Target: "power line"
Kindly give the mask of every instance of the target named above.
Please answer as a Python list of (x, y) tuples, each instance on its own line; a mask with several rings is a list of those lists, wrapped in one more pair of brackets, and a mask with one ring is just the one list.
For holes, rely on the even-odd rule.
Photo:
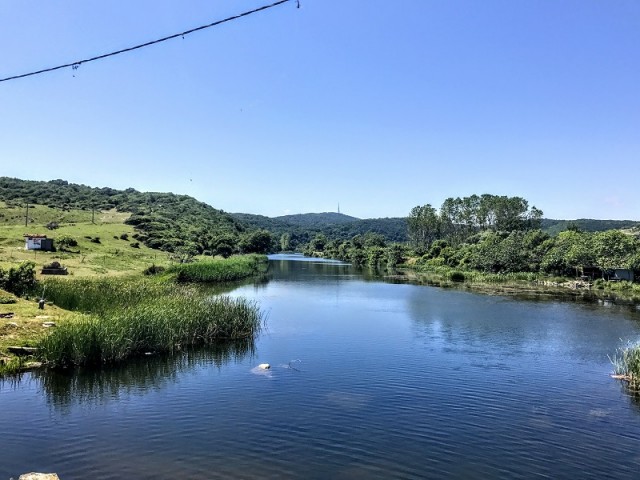
[[(8, 81), (45, 73), (65, 68), (71, 67), (76, 70), (80, 65), (113, 56), (132, 51), (163, 42), (213, 27), (259, 12), (275, 7), (294, 0), (279, 0), (274, 3), (267, 5), (248, 11), (220, 20), (188, 30), (144, 43), (116, 51), (73, 62), (23, 74), (8, 77), (0, 79), (0, 82)], [(299, 0), (296, 0), (298, 9), (300, 7)]]

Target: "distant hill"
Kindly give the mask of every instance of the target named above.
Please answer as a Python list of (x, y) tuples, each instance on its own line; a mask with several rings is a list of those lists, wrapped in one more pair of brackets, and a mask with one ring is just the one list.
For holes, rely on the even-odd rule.
[(274, 217), (275, 220), (286, 222), (287, 224), (300, 226), (308, 228), (321, 228), (333, 225), (345, 224), (359, 220), (358, 218), (335, 212), (325, 212), (323, 213), (312, 213), (289, 215)]
[(344, 240), (370, 232), (383, 235), (390, 242), (402, 242), (407, 241), (407, 223), (405, 218), (392, 218), (362, 219), (334, 212), (325, 212), (280, 216), (271, 218), (265, 216), (241, 213), (231, 214), (235, 219), (251, 228), (258, 228), (268, 230), (278, 238), (283, 234), (288, 233), (291, 237), (292, 246), (308, 242), (317, 234), (324, 234), (327, 238)]
[(615, 229), (627, 229), (640, 226), (640, 221), (624, 220), (604, 220), (588, 219), (566, 220), (542, 219), (542, 230), (552, 235), (556, 235), (562, 231), (566, 230), (570, 227), (575, 227), (584, 232), (597, 232)]

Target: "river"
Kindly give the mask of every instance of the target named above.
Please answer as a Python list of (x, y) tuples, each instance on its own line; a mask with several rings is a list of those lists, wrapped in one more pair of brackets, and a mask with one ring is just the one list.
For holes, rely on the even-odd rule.
[[(57, 472), (62, 480), (84, 479), (349, 478), (601, 478), (636, 479), (640, 477), (640, 402), (609, 376), (612, 368), (608, 358), (624, 340), (640, 339), (640, 311), (633, 307), (553, 299), (521, 299), (424, 286), (389, 283), (363, 275), (346, 264), (277, 254), (270, 259), (270, 280), (238, 287), (228, 294), (257, 300), (267, 317), (265, 329), (255, 342), (185, 353), (171, 358), (144, 358), (117, 369), (66, 374), (29, 373), (0, 384), (0, 480), (31, 471)], [(271, 363), (269, 371), (254, 368), (261, 363)]]

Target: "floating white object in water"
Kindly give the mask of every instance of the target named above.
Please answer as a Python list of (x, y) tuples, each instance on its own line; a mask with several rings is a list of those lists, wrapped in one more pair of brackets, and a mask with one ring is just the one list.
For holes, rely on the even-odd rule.
[(267, 370), (271, 368), (270, 365), (271, 364), (265, 363), (261, 364), (259, 364), (258, 367), (260, 369)]

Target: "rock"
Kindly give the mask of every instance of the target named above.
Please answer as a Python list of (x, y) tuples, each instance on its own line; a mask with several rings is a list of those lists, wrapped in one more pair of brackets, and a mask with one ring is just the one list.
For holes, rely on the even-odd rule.
[(31, 355), (37, 352), (37, 348), (30, 347), (16, 346), (8, 346), (7, 349), (9, 352), (18, 355)]
[(56, 326), (56, 323), (52, 321), (48, 321), (43, 323), (42, 326), (47, 328)]
[(53, 473), (42, 473), (30, 472), (32, 473), (27, 473), (20, 476), (18, 480), (60, 480), (57, 474)]
[(258, 367), (260, 369), (266, 370), (270, 369), (270, 364), (266, 363), (262, 363), (264, 364), (259, 364)]
[(42, 362), (28, 362), (24, 365), (23, 370), (25, 370), (25, 371), (38, 369), (42, 367)]
[(6, 326), (16, 328), (18, 327), (18, 324), (15, 322), (8, 322), (6, 325)]

